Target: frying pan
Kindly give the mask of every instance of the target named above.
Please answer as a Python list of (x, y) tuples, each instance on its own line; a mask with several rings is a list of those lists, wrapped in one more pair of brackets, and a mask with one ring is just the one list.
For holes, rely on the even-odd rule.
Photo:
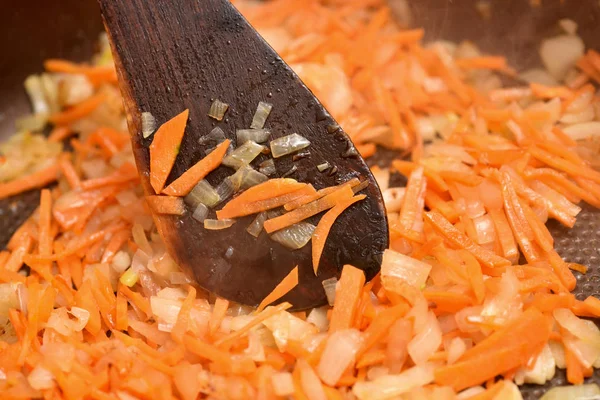
[[(530, 0), (411, 0), (412, 25), (425, 27), (427, 41), (441, 38), (457, 42), (467, 39), (474, 42), (485, 52), (505, 55), (513, 67), (522, 70), (539, 65), (538, 47), (540, 40), (558, 33), (557, 21), (562, 18), (570, 18), (579, 24), (578, 32), (588, 47), (600, 49), (600, 2), (596, 0), (541, 0), (541, 6), (531, 6)], [(20, 115), (30, 112), (30, 106), (23, 88), (23, 81), (29, 74), (41, 71), (43, 59), (57, 57), (78, 61), (88, 60), (95, 50), (98, 36), (103, 28), (96, 0), (25, 0), (7, 2), (0, 17), (0, 140), (4, 140), (14, 133), (14, 120)], [(552, 221), (550, 225), (558, 252), (568, 261), (586, 265), (591, 268), (585, 276), (575, 272), (578, 281), (576, 295), (581, 301), (588, 295), (600, 296), (600, 213), (585, 204), (574, 229), (567, 229)], [(0, 201), (0, 247), (4, 246), (13, 232), (30, 214), (39, 202), (39, 191), (33, 191)], [(537, 399), (550, 387), (567, 384), (564, 371), (558, 369), (554, 379), (543, 386), (527, 385), (522, 387), (523, 399)], [(478, 3), (489, 3), (492, 15), (484, 20), (474, 5)], [(395, 155), (385, 151), (369, 162), (383, 164)], [(596, 371), (588, 380), (600, 384), (600, 373)], [(395, 177), (396, 184), (403, 183)]]

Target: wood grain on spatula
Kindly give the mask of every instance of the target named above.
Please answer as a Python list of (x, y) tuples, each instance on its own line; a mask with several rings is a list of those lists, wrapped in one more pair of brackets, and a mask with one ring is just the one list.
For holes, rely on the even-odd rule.
[[(202, 158), (209, 146), (197, 141), (219, 125), (236, 146), (235, 129), (249, 128), (259, 100), (274, 104), (265, 126), (272, 132), (269, 141), (295, 132), (311, 141), (311, 145), (303, 151), (304, 157), (285, 156), (274, 160), (278, 178), (291, 171), (290, 177), (313, 185), (317, 189), (339, 184), (354, 177), (369, 181), (369, 186), (361, 192), (368, 197), (347, 209), (334, 224), (324, 250), (317, 277), (313, 272), (310, 243), (302, 249), (292, 251), (271, 240), (264, 232), (257, 239), (245, 231), (255, 216), (242, 217), (230, 228), (217, 231), (206, 230), (187, 212), (182, 216), (154, 216), (170, 253), (181, 266), (192, 270), (201, 286), (225, 298), (245, 304), (256, 305), (298, 264), (299, 268), (299, 285), (280, 300), (291, 302), (297, 310), (325, 304), (326, 298), (321, 281), (338, 275), (344, 264), (351, 264), (363, 270), (369, 280), (379, 271), (383, 250), (388, 246), (388, 230), (381, 193), (364, 160), (353, 154), (353, 144), (341, 129), (331, 129), (336, 122), (300, 80), (227, 0), (99, 0), (115, 56), (121, 89), (124, 96), (135, 157), (146, 194), (154, 194), (149, 177), (149, 148), (152, 137), (144, 139), (141, 132), (141, 112), (152, 112), (159, 125), (189, 108), (189, 119), (175, 164), (166, 181), (167, 186)], [(206, 116), (214, 98), (230, 104), (223, 121), (219, 122)], [(205, 178), (215, 186), (234, 172), (230, 167), (221, 166)], [(338, 170), (334, 173), (319, 173), (316, 166), (327, 161)], [(307, 220), (316, 225), (320, 215)], [(267, 159), (268, 155), (260, 155), (257, 164)]]

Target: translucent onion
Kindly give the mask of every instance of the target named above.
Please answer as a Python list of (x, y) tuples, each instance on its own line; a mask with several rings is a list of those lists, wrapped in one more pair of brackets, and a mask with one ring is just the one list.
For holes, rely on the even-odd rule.
[(127, 252), (123, 251), (118, 251), (114, 256), (111, 262), (111, 266), (117, 273), (122, 274), (131, 264), (131, 257)]
[(539, 400), (573, 400), (596, 399), (600, 394), (600, 387), (596, 384), (584, 384), (582, 385), (574, 385), (554, 387), (547, 391)]
[(328, 302), (330, 306), (333, 306), (335, 301), (336, 290), (338, 279), (334, 277), (322, 281), (322, 285), (326, 294)]
[(263, 150), (265, 147), (251, 140), (249, 140), (237, 148), (223, 159), (222, 164), (233, 168), (237, 169), (250, 164)]
[(362, 381), (355, 384), (352, 389), (353, 394), (360, 400), (383, 400), (395, 398), (416, 388), (421, 387), (434, 381), (434, 367), (430, 364), (424, 364), (424, 365), (412, 367), (399, 374), (382, 376), (370, 382)]
[(593, 137), (600, 136), (600, 121), (593, 121), (584, 123), (574, 124), (563, 128), (563, 131), (573, 139), (576, 140), (580, 140), (585, 139), (589, 137)]
[(78, 104), (92, 96), (94, 93), (94, 88), (90, 80), (85, 75), (77, 74), (66, 74), (59, 77), (57, 96), (58, 103), (62, 106), (70, 106)]
[(206, 145), (206, 144), (215, 146), (223, 142), (226, 138), (224, 131), (219, 127), (215, 127), (208, 134), (203, 136), (198, 139), (198, 143), (202, 145)]
[(426, 363), (429, 358), (438, 350), (442, 342), (442, 333), (435, 315), (432, 311), (429, 311), (427, 321), (421, 332), (417, 333), (408, 344), (407, 349), (411, 358), (416, 365), (420, 365)]
[(558, 86), (559, 84), (557, 80), (546, 70), (541, 68), (534, 68), (523, 72), (519, 74), (519, 78), (529, 83), (535, 83), (544, 85), (549, 86)]
[(264, 223), (267, 219), (267, 217), (268, 217), (266, 212), (260, 212), (246, 230), (248, 233), (255, 237), (259, 236), (263, 229)]
[(203, 204), (208, 207), (211, 208), (218, 204), (220, 200), (219, 196), (215, 189), (205, 180), (201, 180), (184, 199), (185, 203), (187, 204), (195, 210), (199, 204)]
[(515, 382), (520, 385), (524, 383), (530, 383), (542, 385), (548, 380), (552, 379), (555, 373), (556, 365), (552, 352), (548, 344), (546, 344), (536, 359), (536, 361), (532, 369), (524, 368), (520, 369), (515, 376)]
[(234, 193), (234, 188), (232, 183), (230, 177), (226, 177), (215, 189), (219, 197), (219, 203), (221, 203), (229, 199)]
[(319, 172), (323, 172), (330, 168), (330, 164), (327, 162), (317, 165), (317, 169)]
[(230, 227), (235, 223), (235, 219), (225, 219), (221, 220), (209, 219), (205, 219), (204, 222), (204, 228), (208, 230), (220, 230), (225, 229)]
[(361, 332), (355, 329), (347, 329), (334, 332), (328, 339), (317, 367), (317, 372), (322, 381), (327, 385), (332, 386), (336, 385), (340, 378), (348, 367), (353, 364), (361, 343)]
[(447, 360), (448, 364), (453, 364), (463, 355), (467, 348), (464, 340), (460, 337), (456, 337), (451, 340), (449, 345), (447, 349)]
[(266, 121), (272, 109), (273, 105), (269, 103), (264, 102), (260, 101), (258, 105), (256, 110), (250, 127), (253, 129), (262, 129), (264, 126)]
[(36, 390), (43, 390), (50, 389), (54, 387), (54, 377), (52, 373), (47, 369), (40, 365), (36, 365), (34, 369), (31, 371), (27, 377), (27, 380), (32, 388)]
[(280, 351), (283, 351), (287, 345), (288, 340), (303, 342), (304, 340), (317, 334), (318, 330), (315, 326), (287, 312), (281, 312), (264, 321), (264, 325), (270, 330), (277, 346)]
[(296, 133), (273, 140), (270, 142), (270, 146), (273, 158), (278, 158), (295, 152), (305, 148), (309, 146), (310, 142), (305, 138), (301, 136)]
[(240, 129), (236, 131), (237, 143), (242, 144), (249, 140), (253, 141), (257, 143), (263, 143), (267, 141), (271, 132), (267, 129)]
[(425, 284), (432, 267), (428, 264), (396, 252), (390, 249), (386, 249), (383, 256), (383, 260), (381, 268), (381, 277), (382, 283), (386, 290), (396, 291), (404, 282), (420, 290)]
[(233, 188), (234, 192), (247, 189), (251, 187), (267, 181), (268, 177), (260, 172), (255, 170), (249, 166), (245, 166), (241, 168), (234, 174), (229, 177), (231, 183)]
[(576, 124), (589, 122), (595, 119), (595, 112), (594, 108), (591, 104), (583, 109), (577, 112), (570, 113), (566, 113), (560, 118), (560, 122), (567, 124)]
[(330, 309), (327, 307), (321, 307), (319, 308), (313, 308), (309, 313), (307, 317), (306, 321), (313, 324), (318, 328), (320, 332), (327, 332), (329, 325), (329, 321), (327, 317), (327, 311)]
[(142, 132), (144, 138), (148, 138), (149, 136), (153, 134), (156, 129), (156, 120), (154, 116), (149, 112), (142, 112), (141, 116), (141, 120)]
[[(19, 308), (19, 297), (17, 293), (20, 284), (10, 283), (2, 283), (0, 286), (0, 317), (8, 317), (10, 308), (15, 308), (15, 309)], [(22, 286), (26, 289), (24, 285)]]
[(493, 221), (489, 214), (484, 215), (473, 219), (473, 223), (477, 236), (477, 243), (482, 245), (494, 242), (496, 235)]
[(199, 222), (204, 222), (208, 215), (209, 211), (208, 207), (204, 204), (200, 203), (193, 212), (192, 217)]
[(562, 80), (568, 72), (584, 54), (585, 46), (581, 38), (574, 35), (560, 35), (555, 37), (543, 40), (541, 43), (539, 52), (543, 63), (546, 68), (555, 79)]
[(274, 393), (278, 396), (283, 397), (290, 396), (294, 394), (295, 390), (292, 374), (288, 372), (278, 372), (271, 375), (271, 381)]
[(388, 168), (380, 168), (377, 166), (371, 167), (371, 171), (376, 180), (381, 192), (383, 192), (387, 190), (389, 186), (389, 184), (390, 172)]
[(259, 166), (259, 172), (267, 176), (270, 176), (276, 173), (276, 168), (273, 159), (269, 159), (262, 162)]
[(54, 74), (43, 73), (40, 77), (41, 81), (44, 91), (45, 97), (51, 113), (60, 111), (60, 106), (58, 102), (58, 94), (59, 84), (58, 80)]
[(566, 367), (565, 350), (563, 345), (561, 342), (550, 340), (548, 344), (555, 362), (556, 367), (563, 369), (567, 368)]
[(389, 188), (382, 191), (384, 202), (387, 212), (391, 213), (400, 211), (404, 198), (406, 188), (402, 187), (397, 187), (393, 188)]
[(151, 310), (154, 316), (160, 319), (160, 321), (169, 324), (175, 324), (177, 320), (178, 315), (182, 305), (182, 301), (173, 299), (160, 297), (156, 296), (150, 296), (150, 302)]
[(25, 79), (24, 83), (25, 89), (30, 99), (34, 113), (35, 114), (46, 114), (50, 113), (50, 109), (48, 104), (45, 98), (43, 85), (41, 79), (39, 75), (30, 75)]
[(208, 114), (208, 116), (217, 120), (220, 121), (222, 120), (225, 114), (229, 107), (229, 105), (217, 99), (215, 99), (211, 105)]
[(296, 250), (305, 246), (311, 239), (316, 227), (310, 223), (304, 222), (300, 222), (271, 234), (270, 238), (275, 241), (292, 250)]

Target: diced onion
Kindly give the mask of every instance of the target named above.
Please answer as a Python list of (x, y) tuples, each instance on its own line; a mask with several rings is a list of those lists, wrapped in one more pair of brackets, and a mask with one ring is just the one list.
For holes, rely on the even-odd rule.
[(337, 383), (347, 368), (354, 363), (361, 341), (361, 332), (355, 329), (347, 329), (334, 332), (328, 339), (320, 359), (317, 369), (318, 375), (325, 384), (333, 386)]
[(272, 109), (273, 105), (269, 103), (264, 102), (260, 101), (258, 105), (255, 113), (250, 127), (253, 129), (261, 129), (263, 128), (268, 117)]
[(278, 348), (282, 350), (287, 346), (288, 340), (302, 342), (306, 339), (313, 336), (318, 333), (318, 329), (313, 325), (287, 312), (281, 312), (267, 319), (263, 323), (271, 332)]
[(278, 231), (270, 235), (271, 239), (281, 244), (289, 249), (294, 250), (304, 247), (311, 239), (316, 227), (310, 223), (304, 222), (300, 222), (298, 223)]
[(208, 215), (209, 211), (208, 207), (204, 204), (200, 203), (193, 212), (192, 217), (199, 222), (204, 222)]
[(567, 368), (566, 367), (565, 350), (563, 345), (561, 342), (550, 340), (548, 344), (555, 362), (556, 367), (563, 369)]
[(229, 177), (231, 183), (234, 191), (235, 192), (246, 189), (264, 182), (268, 180), (267, 176), (255, 170), (249, 166), (245, 166), (241, 168), (234, 174)]
[(219, 127), (215, 127), (208, 134), (203, 136), (198, 139), (198, 143), (202, 145), (206, 144), (215, 146), (223, 142), (226, 138), (224, 131)]
[(226, 177), (215, 189), (219, 197), (219, 202), (221, 203), (230, 198), (234, 193), (234, 188), (232, 183), (230, 177)]
[(317, 169), (319, 172), (323, 172), (330, 168), (330, 164), (327, 162), (317, 165)]
[(94, 88), (90, 80), (85, 75), (77, 74), (65, 74), (60, 77), (58, 81), (57, 101), (62, 106), (72, 106), (82, 102), (92, 96), (94, 92)]
[(549, 86), (556, 86), (560, 83), (546, 70), (541, 68), (534, 68), (523, 72), (519, 74), (519, 78), (529, 83), (535, 83), (544, 85)]
[(205, 180), (201, 180), (184, 199), (185, 203), (187, 204), (195, 210), (199, 204), (203, 204), (208, 207), (211, 208), (218, 204), (220, 200), (219, 196), (215, 189)]
[(160, 321), (169, 324), (175, 324), (177, 320), (178, 315), (182, 305), (182, 301), (181, 300), (166, 298), (155, 296), (150, 296), (150, 302), (151, 310), (154, 316), (159, 318)]
[(249, 140), (253, 141), (257, 143), (263, 143), (267, 141), (271, 132), (267, 129), (240, 129), (236, 131), (237, 141), (238, 145), (244, 143)]
[(263, 150), (265, 147), (251, 140), (248, 140), (228, 155), (223, 159), (222, 164), (233, 168), (237, 169), (250, 164)]
[(353, 394), (360, 400), (383, 400), (395, 398), (416, 388), (421, 387), (430, 383), (434, 380), (434, 367), (430, 364), (419, 365), (408, 369), (399, 374), (382, 376), (370, 382), (362, 381), (355, 384), (352, 389)]
[(563, 131), (573, 139), (578, 140), (585, 139), (589, 137), (593, 137), (600, 136), (600, 121), (593, 121), (589, 122), (571, 125), (564, 128)]
[(448, 364), (453, 364), (463, 355), (466, 350), (466, 345), (463, 339), (459, 337), (454, 337), (450, 342), (450, 344), (447, 350), (447, 360)]
[(275, 395), (282, 397), (294, 395), (295, 391), (294, 383), (292, 378), (292, 374), (288, 372), (281, 372), (279, 373), (275, 373), (271, 376), (271, 380), (273, 388)]
[(90, 313), (88, 310), (82, 308), (76, 307), (71, 307), (71, 310), (68, 312), (76, 318), (76, 320), (71, 320), (72, 327), (74, 331), (78, 332), (82, 331), (89, 321)]
[(318, 328), (320, 332), (327, 332), (329, 325), (329, 321), (327, 317), (327, 312), (329, 308), (327, 307), (321, 307), (319, 308), (313, 308), (309, 313), (307, 317), (306, 321), (314, 325)]
[(54, 384), (54, 377), (52, 373), (47, 369), (40, 365), (36, 365), (34, 369), (27, 375), (27, 380), (32, 388), (36, 390), (44, 390), (53, 388)]
[(530, 383), (542, 385), (548, 380), (552, 379), (555, 373), (555, 368), (556, 366), (552, 351), (548, 345), (545, 345), (543, 349), (537, 357), (534, 365), (532, 369), (522, 368), (518, 371), (515, 377), (515, 381), (517, 384)]
[(324, 289), (328, 302), (330, 306), (333, 306), (335, 302), (336, 289), (338, 281), (338, 279), (334, 277), (322, 281), (322, 285)]
[(371, 167), (371, 171), (376, 180), (381, 192), (383, 192), (387, 190), (389, 186), (389, 184), (390, 172), (388, 168), (380, 168), (377, 166)]
[(594, 399), (600, 396), (600, 387), (596, 384), (584, 384), (582, 385), (574, 385), (554, 387), (547, 391), (539, 400), (573, 400)]
[(309, 146), (310, 142), (305, 138), (301, 136), (296, 133), (273, 140), (270, 142), (270, 146), (273, 158), (278, 158), (287, 155), (305, 148)]
[(217, 120), (220, 121), (222, 120), (225, 114), (229, 107), (229, 105), (217, 99), (215, 99), (211, 105), (208, 114), (208, 116)]
[(144, 138), (148, 138), (149, 136), (153, 134), (156, 129), (156, 120), (154, 116), (149, 112), (142, 112), (141, 116), (141, 120), (142, 134)]
[(540, 46), (540, 56), (545, 67), (556, 80), (562, 80), (570, 69), (574, 66), (579, 58), (584, 55), (585, 46), (581, 38), (574, 35), (560, 35), (555, 37), (543, 40)]
[(25, 89), (30, 99), (33, 108), (34, 114), (49, 114), (50, 110), (49, 106), (45, 98), (44, 93), (43, 85), (41, 79), (39, 75), (29, 75), (24, 82)]
[(595, 116), (595, 112), (594, 108), (591, 104), (583, 109), (577, 112), (570, 113), (566, 113), (560, 118), (560, 122), (571, 125), (574, 124), (585, 123), (594, 120)]
[(259, 166), (259, 172), (267, 176), (269, 176), (273, 175), (277, 172), (276, 169), (273, 159), (269, 159), (262, 162)]
[(442, 333), (435, 315), (432, 311), (429, 311), (426, 323), (422, 330), (414, 336), (408, 344), (407, 350), (411, 358), (416, 365), (420, 365), (427, 362), (428, 359), (435, 353), (442, 343)]
[(204, 222), (204, 228), (210, 230), (220, 230), (228, 228), (232, 226), (235, 222), (235, 220), (231, 219), (216, 220), (212, 219), (205, 219)]
[(402, 187), (397, 187), (393, 188), (389, 188), (382, 191), (384, 202), (387, 212), (391, 213), (400, 211), (403, 203), (406, 188)]
[(266, 221), (267, 217), (267, 213), (265, 212), (260, 212), (246, 230), (248, 233), (255, 237), (259, 236), (263, 229), (264, 223)]
[(564, 308), (561, 308), (554, 310), (553, 315), (557, 323), (573, 335), (587, 343), (595, 347), (600, 348), (600, 331), (595, 324), (588, 324), (586, 320), (581, 319), (574, 314), (571, 310)]
[(577, 23), (571, 19), (565, 18), (558, 20), (558, 24), (564, 32), (570, 35), (575, 35), (577, 31), (578, 27)]
[(127, 252), (123, 251), (118, 251), (114, 256), (111, 262), (111, 266), (118, 274), (122, 274), (131, 264), (131, 257)]
[(494, 242), (496, 237), (494, 225), (493, 221), (489, 214), (484, 215), (473, 219), (473, 223), (477, 236), (477, 243), (482, 245)]
[(381, 275), (382, 283), (386, 290), (395, 291), (404, 282), (420, 290), (425, 284), (432, 267), (428, 264), (396, 252), (387, 248), (383, 255), (383, 260), (381, 268)]

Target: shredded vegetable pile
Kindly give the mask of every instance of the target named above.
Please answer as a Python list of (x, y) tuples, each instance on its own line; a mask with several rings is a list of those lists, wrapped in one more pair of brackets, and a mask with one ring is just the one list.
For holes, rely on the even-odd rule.
[[(553, 218), (568, 228), (575, 225), (581, 200), (597, 208), (600, 204), (600, 172), (596, 171), (600, 117), (598, 95), (593, 83), (600, 83), (600, 53), (585, 51), (572, 23), (563, 23), (565, 34), (545, 41), (539, 49), (546, 68), (517, 75), (532, 83), (503, 88), (498, 74), (516, 76), (503, 57), (482, 55), (472, 43), (422, 42), (423, 31), (399, 26), (382, 0), (276, 0), (267, 2), (235, 1), (236, 5), (312, 89), (355, 142), (363, 157), (374, 155), (379, 145), (398, 150), (411, 158), (396, 159), (389, 168), (372, 168), (385, 198), (391, 235), (390, 248), (384, 252), (381, 273), (368, 283), (360, 270), (346, 264), (339, 278), (322, 282), (330, 305), (302, 312), (288, 312), (290, 303), (273, 304), (300, 282), (295, 268), (255, 310), (205, 292), (168, 256), (150, 212), (187, 212), (181, 200), (204, 173), (225, 160), (228, 143), (222, 144), (171, 185), (169, 196), (144, 197), (134, 163), (112, 61), (106, 41), (91, 64), (81, 65), (62, 60), (47, 60), (45, 73), (30, 77), (26, 83), (35, 113), (19, 121), (19, 134), (2, 147), (0, 199), (42, 187), (39, 208), (14, 234), (0, 257), (0, 397), (4, 399), (267, 399), (522, 399), (517, 384), (543, 384), (554, 376), (556, 368), (566, 368), (569, 383), (582, 384), (600, 364), (600, 331), (588, 317), (600, 317), (600, 299), (590, 297), (580, 302), (570, 292), (587, 267), (562, 260), (544, 223)], [(307, 188), (297, 181), (270, 179), (238, 194), (218, 209), (216, 227), (241, 213), (258, 213), (265, 231), (276, 227), (254, 203), (277, 200), (277, 189)], [(336, 217), (358, 199), (347, 182), (345, 198), (330, 198), (320, 238), (311, 236), (319, 249)], [(551, 389), (546, 399), (600, 395), (597, 385)], [(285, 203), (287, 211), (320, 200), (315, 188)], [(145, 112), (142, 135), (158, 137), (154, 119)], [(393, 170), (407, 176), (406, 188), (388, 187)], [(153, 185), (163, 191), (166, 175), (152, 173)], [(219, 119), (227, 110), (221, 102), (207, 111)], [(265, 119), (243, 138), (260, 137)], [(49, 122), (54, 127), (47, 139), (39, 132)]]

